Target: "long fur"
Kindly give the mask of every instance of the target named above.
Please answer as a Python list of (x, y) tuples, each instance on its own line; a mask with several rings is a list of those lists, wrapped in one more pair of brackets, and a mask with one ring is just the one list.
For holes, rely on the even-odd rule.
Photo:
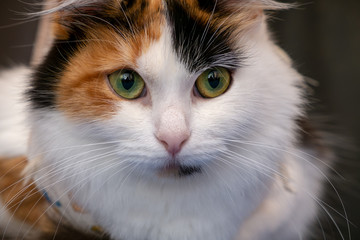
[[(303, 78), (294, 70), (288, 57), (274, 44), (269, 35), (263, 10), (285, 8), (289, 6), (272, 1), (219, 1), (220, 11), (200, 9), (193, 1), (149, 1), (148, 7), (128, 5), (146, 12), (139, 14), (135, 11), (114, 13), (103, 4), (105, 13), (89, 8), (95, 1), (79, 1), (63, 1), (43, 14), (59, 12), (61, 29), (51, 51), (37, 70), (27, 92), (31, 103), (29, 122), (31, 133), (27, 153), (29, 160), (27, 176), (33, 178), (40, 192), (50, 192), (49, 209), (54, 209), (71, 225), (86, 235), (88, 225), (68, 214), (71, 204), (56, 209), (56, 203), (65, 203), (67, 198), (81, 206), (91, 215), (112, 239), (145, 240), (235, 240), (303, 239), (307, 237), (320, 209), (323, 182), (327, 180), (327, 160), (334, 158), (330, 150), (301, 140), (299, 119), (306, 119), (304, 110), (306, 103)], [(212, 99), (203, 99), (196, 94), (194, 83), (203, 70), (217, 66), (229, 68), (232, 75), (231, 87), (222, 95)], [(122, 68), (131, 68), (144, 78), (147, 92), (138, 99), (128, 100), (118, 97), (106, 82), (107, 75)], [(157, 133), (165, 130), (174, 135), (188, 130), (191, 134), (175, 157), (169, 155), (163, 142), (158, 140)], [(172, 162), (201, 170), (185, 176), (175, 176), (161, 174)], [(61, 17), (61, 13), (69, 9), (78, 13)], [(228, 14), (229, 7), (234, 9), (235, 18)], [(191, 24), (188, 32), (184, 23)]]

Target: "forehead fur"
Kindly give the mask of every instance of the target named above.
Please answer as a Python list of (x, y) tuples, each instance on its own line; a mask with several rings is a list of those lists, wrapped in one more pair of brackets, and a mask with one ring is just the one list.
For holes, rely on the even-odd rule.
[(216, 66), (223, 66), (233, 70), (240, 66), (242, 57), (241, 50), (236, 46), (237, 36), (257, 19), (260, 9), (268, 8), (277, 6), (275, 2), (263, 0), (240, 0), (236, 1), (214, 0), (207, 1), (201, 0), (107, 0), (100, 1), (90, 0), (68, 0), (57, 2), (57, 6), (47, 11), (54, 14), (55, 26), (55, 42), (43, 63), (39, 66), (29, 91), (29, 96), (34, 108), (52, 108), (61, 107), (72, 114), (78, 114), (85, 113), (89, 116), (111, 114), (112, 103), (122, 100), (114, 96), (104, 82), (107, 74), (122, 68), (136, 68), (136, 61), (140, 55), (146, 52), (151, 43), (156, 41), (160, 38), (162, 29), (168, 25), (172, 35), (173, 48), (179, 59), (191, 73), (207, 67)]

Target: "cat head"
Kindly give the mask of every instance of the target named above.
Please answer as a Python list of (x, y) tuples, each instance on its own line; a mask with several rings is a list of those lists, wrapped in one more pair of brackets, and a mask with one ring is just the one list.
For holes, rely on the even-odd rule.
[(253, 168), (246, 166), (259, 163), (272, 164), (261, 158), (255, 162), (246, 162), (246, 156), (252, 147), (248, 143), (270, 143), (282, 146), (290, 145), (294, 136), (295, 120), (301, 112), (301, 92), (298, 86), (300, 78), (270, 39), (266, 27), (264, 10), (284, 8), (288, 6), (269, 0), (221, 0), (217, 1), (187, 0), (140, 0), (126, 1), (112, 0), (104, 1), (60, 1), (57, 7), (47, 11), (54, 14), (54, 43), (43, 63), (38, 68), (28, 93), (32, 106), (34, 119), (33, 134), (42, 147), (51, 149), (68, 144), (94, 142), (113, 142), (111, 159), (135, 164), (144, 171), (156, 171), (175, 167), (194, 171), (204, 166), (224, 164), (229, 167), (229, 162), (234, 161), (246, 171)]

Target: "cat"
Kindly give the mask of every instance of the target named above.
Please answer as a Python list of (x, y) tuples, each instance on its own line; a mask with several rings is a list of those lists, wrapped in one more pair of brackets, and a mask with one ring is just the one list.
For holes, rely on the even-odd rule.
[[(63, 0), (43, 14), (53, 14), (54, 41), (44, 60), (35, 68), (17, 68), (3, 73), (1, 83), (1, 132), (2, 211), (0, 223), (3, 236), (16, 239), (93, 239), (136, 240), (272, 240), (307, 239), (319, 214), (320, 204), (328, 169), (334, 158), (333, 154), (316, 134), (306, 114), (306, 85), (302, 76), (293, 68), (291, 60), (273, 41), (267, 27), (267, 10), (287, 9), (290, 5), (270, 0)], [(20, 102), (21, 96), (26, 96), (27, 102)], [(16, 106), (8, 114), (9, 106)]]

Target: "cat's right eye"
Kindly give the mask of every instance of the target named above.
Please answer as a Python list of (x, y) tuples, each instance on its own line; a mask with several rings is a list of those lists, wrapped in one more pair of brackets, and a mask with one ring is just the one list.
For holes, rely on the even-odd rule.
[(139, 97), (140, 97), (144, 90), (145, 86), (144, 80), (142, 78), (138, 73), (132, 70), (126, 69), (122, 69), (113, 73), (108, 76), (109, 82), (113, 90), (120, 96), (126, 99), (135, 99)]

